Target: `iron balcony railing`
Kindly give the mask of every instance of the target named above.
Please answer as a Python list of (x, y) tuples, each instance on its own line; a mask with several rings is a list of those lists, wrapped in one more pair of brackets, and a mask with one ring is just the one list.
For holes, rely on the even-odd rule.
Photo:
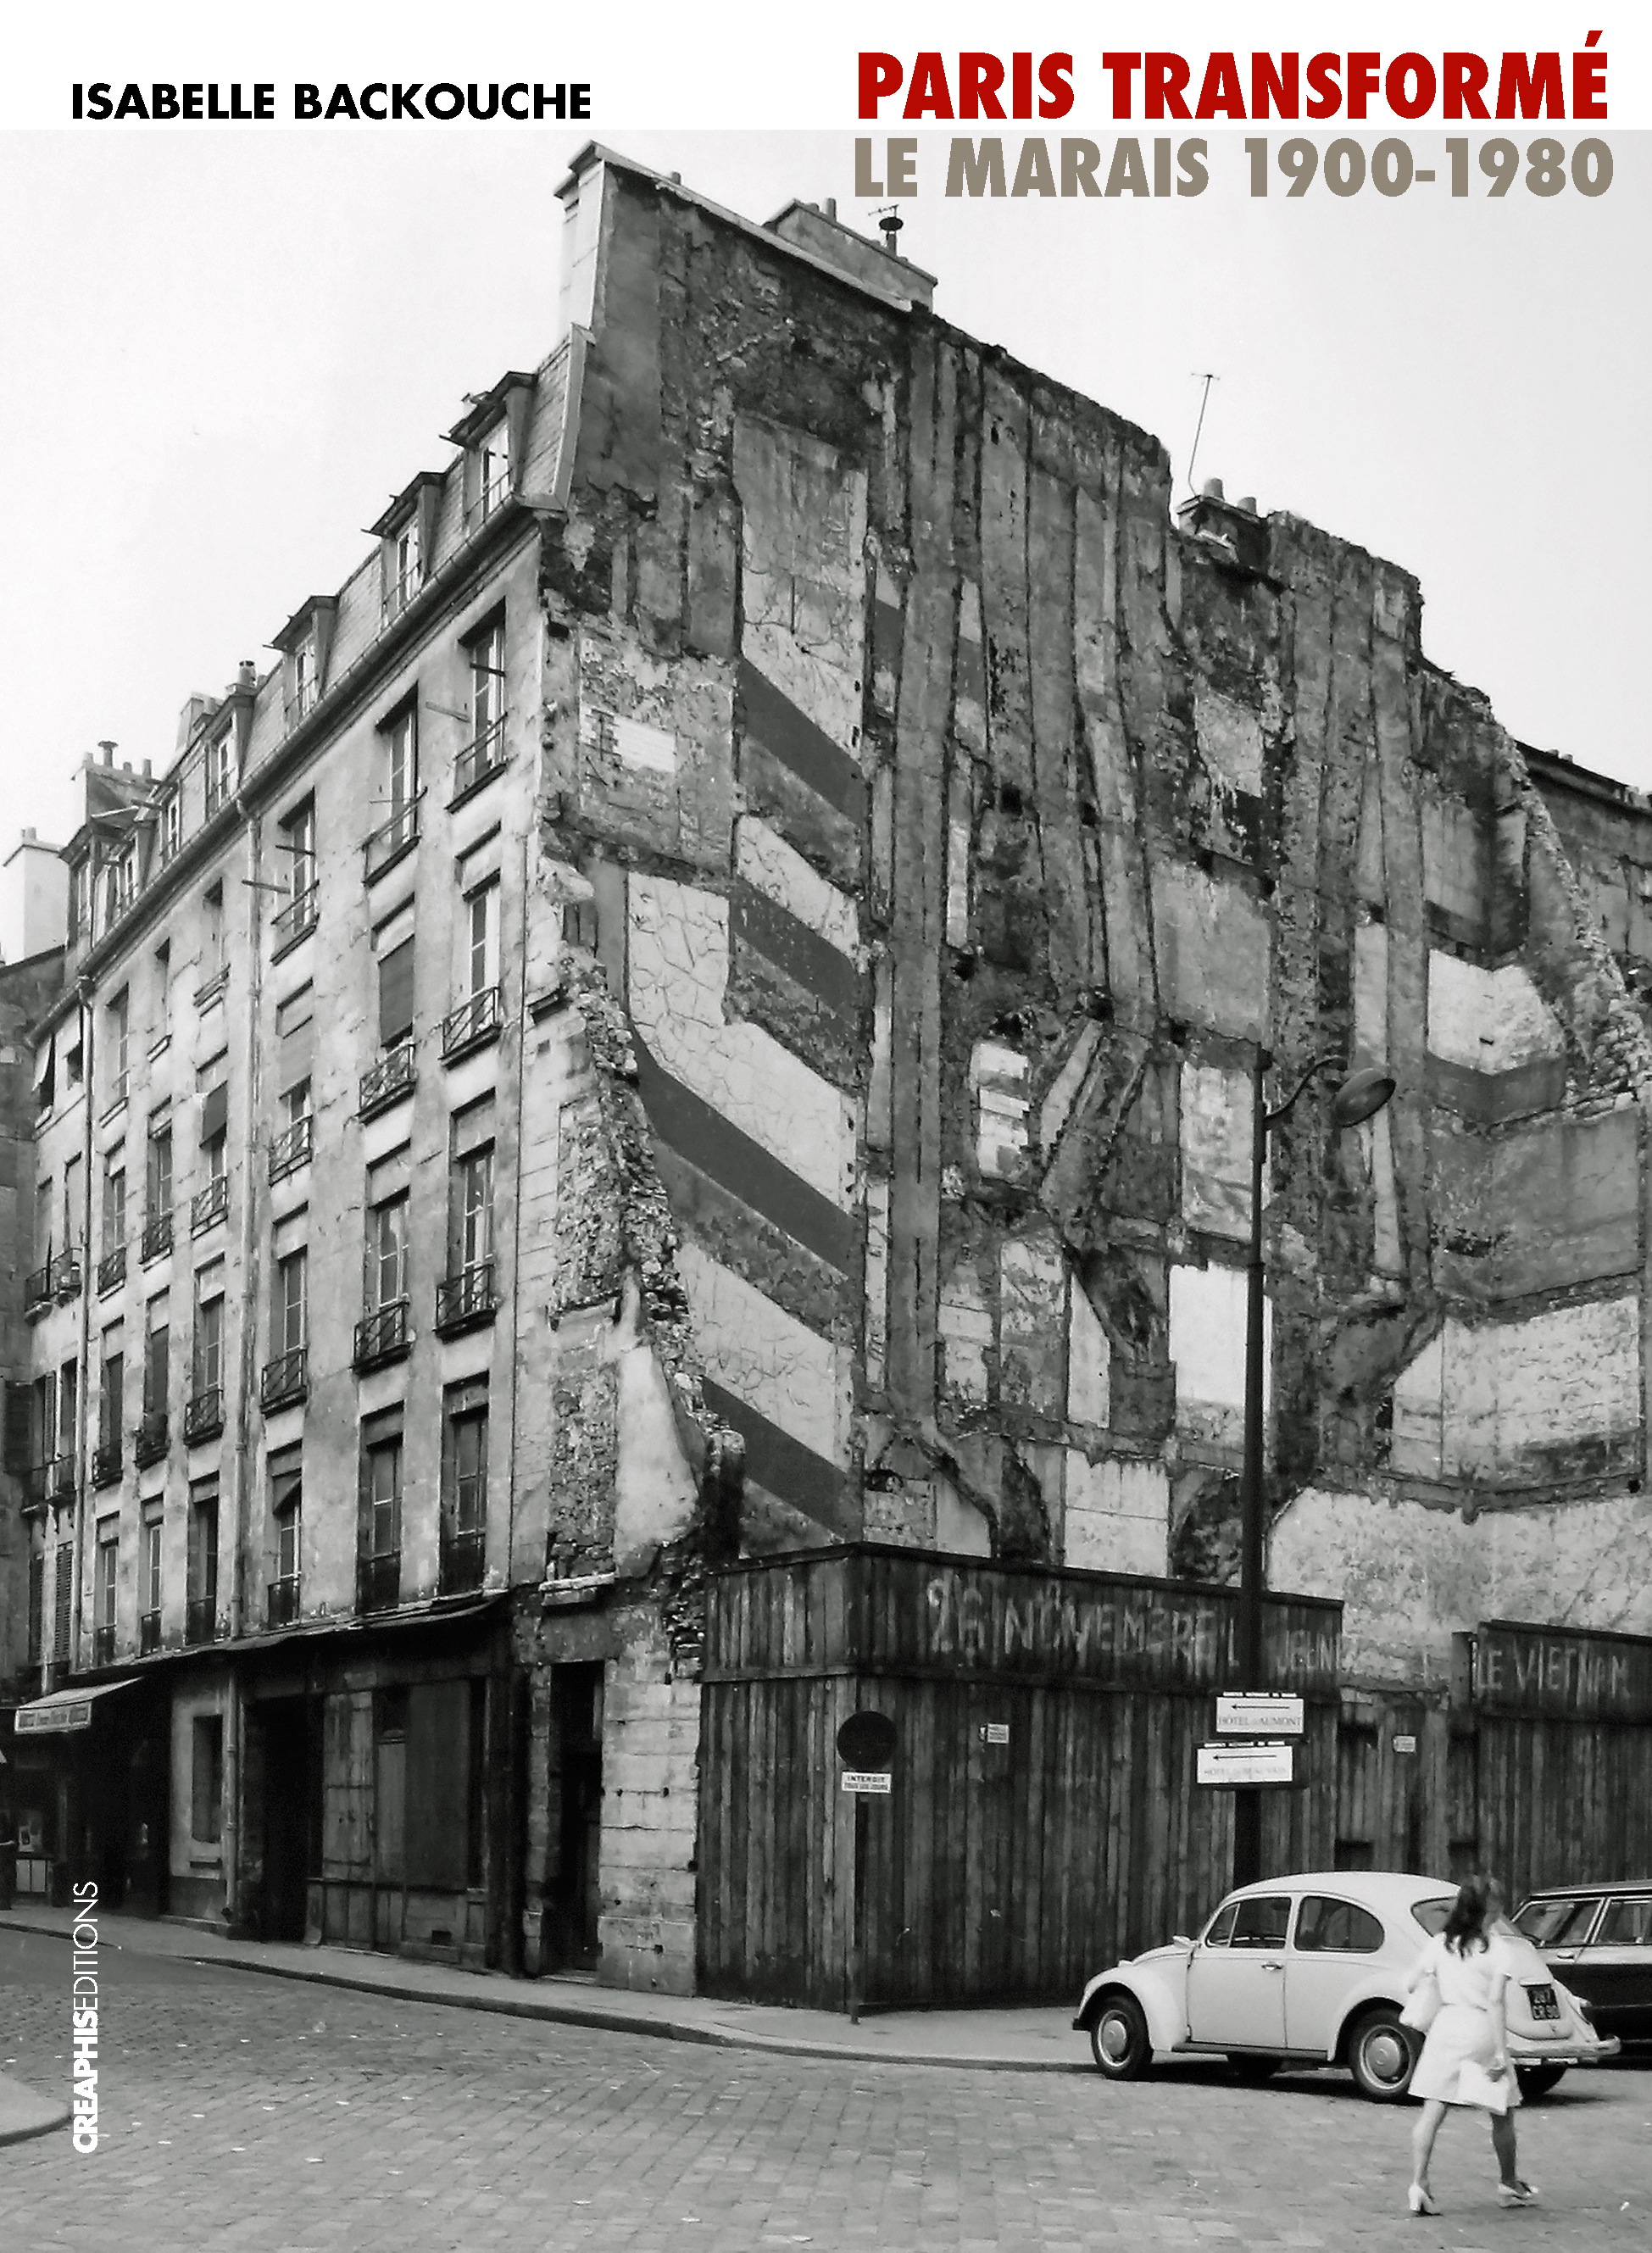
[(367, 837), (364, 845), (365, 881), (369, 882), (417, 843), (419, 837), (418, 804), (416, 798)]
[(161, 1643), (162, 1613), (157, 1609), (140, 1615), (139, 1624), (140, 1636), (139, 1642), (140, 1656), (146, 1656), (158, 1650)]
[(296, 1574), (277, 1578), (268, 1585), (267, 1621), (271, 1629), (289, 1624), (298, 1619), (300, 1608), (301, 1576)]
[(57, 1465), (55, 1457), (26, 1468), (22, 1475), (23, 1497), (22, 1506), (25, 1511), (45, 1511), (52, 1495)]
[(165, 1457), (168, 1447), (168, 1412), (163, 1409), (146, 1411), (141, 1418), (135, 1438), (134, 1454), (138, 1468), (146, 1468)]
[(399, 1601), (401, 1552), (397, 1551), (380, 1555), (359, 1557), (357, 1573), (357, 1608), (359, 1614), (394, 1608)]
[(296, 892), (288, 903), (272, 920), (272, 935), (275, 949), (278, 953), (294, 944), (315, 927), (318, 913), (318, 884), (313, 882), (302, 890)]
[(213, 1594), (190, 1600), (186, 1607), (185, 1641), (190, 1646), (208, 1643), (217, 1640), (216, 1600)]
[(416, 596), (424, 584), (423, 573), (415, 569), (395, 577), (386, 589), (381, 602), (381, 629), (387, 626), (406, 609)]
[(505, 716), (503, 713), (490, 722), (455, 757), (451, 804), (457, 804), (502, 768), (505, 763)]
[(170, 1210), (153, 1216), (146, 1221), (141, 1238), (141, 1260), (146, 1262), (171, 1252), (173, 1245), (173, 1216)]
[(120, 1440), (117, 1436), (98, 1445), (92, 1453), (92, 1482), (94, 1487), (101, 1488), (119, 1481), (122, 1471), (122, 1454)]
[(54, 1501), (63, 1501), (73, 1497), (76, 1483), (76, 1466), (74, 1454), (65, 1452), (58, 1455), (52, 1468), (51, 1495)]
[(484, 1564), (484, 1529), (479, 1527), (455, 1529), (444, 1533), (442, 1544), (440, 1580), (443, 1594), (471, 1594), (482, 1587)]
[(445, 1336), (494, 1320), (498, 1303), (494, 1285), (494, 1261), (491, 1259), (470, 1264), (437, 1285), (436, 1324), (438, 1333)]
[(227, 1174), (217, 1177), (192, 1196), (191, 1209), (191, 1235), (199, 1235), (227, 1217), (228, 1198), (228, 1182)]
[(113, 1664), (115, 1657), (115, 1630), (112, 1624), (95, 1628), (94, 1635), (94, 1665), (101, 1668)]
[(26, 1274), (24, 1290), (24, 1312), (32, 1313), (50, 1304), (52, 1297), (52, 1262), (48, 1263)]
[(307, 1349), (299, 1346), (265, 1364), (261, 1380), (261, 1408), (267, 1413), (304, 1400), (307, 1393)]
[(127, 1247), (123, 1244), (104, 1254), (100, 1259), (97, 1269), (97, 1287), (100, 1294), (104, 1294), (120, 1287), (125, 1280), (127, 1267)]
[(197, 1391), (189, 1399), (185, 1411), (184, 1434), (186, 1444), (194, 1444), (216, 1436), (222, 1431), (224, 1420), (222, 1386), (212, 1385)]
[(503, 1023), (502, 989), (496, 984), (475, 993), (447, 1015), (442, 1027), (442, 1054), (444, 1061), (451, 1060), (498, 1036)]
[(387, 1052), (377, 1064), (360, 1078), (359, 1097), (359, 1115), (366, 1120), (410, 1094), (415, 1081), (414, 1043), (408, 1039)]
[(312, 1157), (313, 1118), (306, 1113), (294, 1121), (272, 1141), (269, 1152), (268, 1177), (272, 1184), (309, 1162)]
[(368, 1314), (355, 1325), (353, 1365), (358, 1371), (364, 1371), (404, 1357), (410, 1350), (409, 1301), (405, 1297), (387, 1303)]

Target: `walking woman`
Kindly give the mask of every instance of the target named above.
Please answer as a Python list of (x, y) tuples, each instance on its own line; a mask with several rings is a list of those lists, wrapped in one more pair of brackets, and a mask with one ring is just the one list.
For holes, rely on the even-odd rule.
[(1481, 2107), (1489, 2113), (1492, 2140), (1500, 2171), (1498, 2198), (1505, 2207), (1536, 2204), (1538, 2191), (1519, 2175), (1513, 2109), (1521, 2103), (1518, 2083), (1506, 2054), (1504, 1988), (1515, 1968), (1509, 1950), (1492, 1929), (1503, 1913), (1503, 1899), (1495, 1880), (1475, 1876), (1462, 1885), (1443, 1929), (1425, 1948), (1408, 1984), (1413, 1992), (1431, 1978), (1437, 1983), (1439, 2007), (1429, 2026), (1410, 2087), (1424, 2106), (1412, 2134), (1413, 2173), (1407, 2200), (1412, 2214), (1437, 2214), (1427, 2180), (1432, 2150), (1447, 2106)]

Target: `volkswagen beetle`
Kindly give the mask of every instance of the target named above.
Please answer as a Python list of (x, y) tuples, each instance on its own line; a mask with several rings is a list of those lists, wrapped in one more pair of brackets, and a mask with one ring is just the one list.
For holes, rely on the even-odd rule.
[[(1073, 2026), (1089, 2034), (1097, 2067), (1112, 2080), (1137, 2078), (1158, 2054), (1222, 2054), (1244, 2080), (1264, 2081), (1282, 2064), (1347, 2066), (1364, 2095), (1378, 2102), (1404, 2098), (1421, 2042), (1401, 2024), (1407, 1977), (1428, 1938), (1442, 1929), (1456, 1892), (1451, 1883), (1406, 1873), (1369, 1872), (1305, 1873), (1245, 1887), (1227, 1896), (1195, 1940), (1183, 1936), (1098, 1973), (1086, 1986)], [(1593, 2063), (1618, 2051), (1618, 2040), (1596, 2035), (1584, 2011), (1525, 1938), (1505, 1922), (1498, 1929), (1520, 1965), (1505, 1998), (1509, 2054), (1525, 2093), (1540, 2096), (1572, 2065)]]

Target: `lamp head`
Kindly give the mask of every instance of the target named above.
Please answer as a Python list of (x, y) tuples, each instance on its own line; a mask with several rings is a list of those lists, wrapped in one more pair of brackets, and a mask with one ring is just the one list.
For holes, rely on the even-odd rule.
[(1345, 1128), (1367, 1120), (1385, 1106), (1396, 1091), (1396, 1082), (1391, 1075), (1379, 1070), (1368, 1068), (1351, 1073), (1337, 1089), (1331, 1103), (1332, 1123), (1338, 1128)]

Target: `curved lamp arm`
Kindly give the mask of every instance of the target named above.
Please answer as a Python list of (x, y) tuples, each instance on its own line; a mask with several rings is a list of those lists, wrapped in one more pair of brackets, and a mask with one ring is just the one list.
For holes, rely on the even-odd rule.
[(1264, 1133), (1270, 1131), (1287, 1116), (1312, 1079), (1328, 1066), (1340, 1065), (1342, 1060), (1340, 1051), (1326, 1051), (1314, 1058), (1305, 1070), (1289, 1095), (1279, 1105), (1264, 1112), (1263, 1122)]

